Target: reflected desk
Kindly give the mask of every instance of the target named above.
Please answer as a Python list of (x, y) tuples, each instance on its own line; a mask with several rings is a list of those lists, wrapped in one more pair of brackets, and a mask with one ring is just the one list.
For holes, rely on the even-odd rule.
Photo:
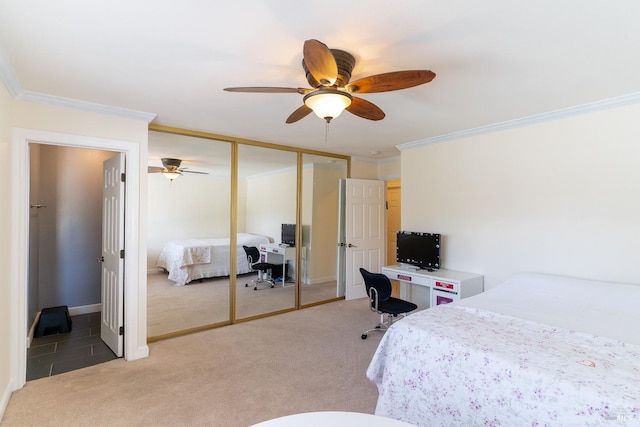
[(282, 264), (282, 277), (283, 275), (282, 285), (284, 286), (286, 279), (286, 266), (289, 261), (295, 261), (296, 257), (296, 247), (292, 246), (286, 246), (274, 243), (269, 243), (265, 244), (260, 244), (259, 249), (260, 250), (261, 262), (265, 262), (275, 264)]
[(400, 298), (408, 300), (418, 305), (419, 310), (438, 305), (448, 303), (483, 292), (483, 276), (479, 274), (440, 269), (433, 271), (415, 269), (402, 265), (391, 265), (382, 268), (382, 273), (392, 280), (397, 280), (401, 282)]

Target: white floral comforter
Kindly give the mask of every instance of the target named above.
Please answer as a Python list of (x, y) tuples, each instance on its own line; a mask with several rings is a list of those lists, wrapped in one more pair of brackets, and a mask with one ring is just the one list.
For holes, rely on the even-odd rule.
[(164, 247), (159, 258), (159, 264), (161, 263), (163, 268), (178, 268), (191, 265), (207, 263), (211, 262), (211, 246), (207, 242), (196, 239), (186, 239), (167, 242)]
[(640, 346), (542, 324), (475, 308), (451, 304), (439, 306), (413, 314), (395, 324), (385, 333), (367, 371), (367, 377), (377, 385), (379, 392), (376, 414), (423, 426), (582, 426), (586, 425), (625, 426), (640, 425)]
[[(223, 238), (189, 239), (169, 241), (164, 245), (157, 262), (157, 266), (169, 272), (168, 278), (178, 285), (184, 285), (196, 279), (211, 277), (226, 276), (230, 274), (230, 240), (227, 236)], [(237, 274), (248, 273), (250, 269), (242, 245), (258, 247), (261, 243), (269, 243), (268, 237), (247, 233), (237, 233), (237, 239), (236, 258)]]

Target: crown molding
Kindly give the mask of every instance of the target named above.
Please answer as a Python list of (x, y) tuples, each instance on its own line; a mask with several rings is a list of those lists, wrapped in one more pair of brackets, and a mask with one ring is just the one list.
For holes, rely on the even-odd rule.
[(561, 119), (623, 106), (640, 103), (640, 92), (636, 92), (630, 94), (563, 109), (494, 124), (425, 139), (396, 145), (397, 150), (404, 151), (421, 146), (445, 142), (462, 138), (482, 135), (499, 131), (517, 128), (549, 121)]
[(0, 79), (2, 80), (10, 95), (15, 98), (20, 94), (21, 88), (15, 76), (13, 69), (9, 60), (3, 48), (0, 45)]
[(85, 111), (116, 116), (139, 121), (145, 121), (149, 124), (156, 116), (156, 114), (133, 110), (126, 109), (107, 105), (83, 101), (67, 98), (49, 95), (26, 91), (22, 91), (15, 98), (19, 100), (27, 101), (65, 107)]
[(122, 108), (55, 96), (33, 92), (23, 90), (16, 77), (12, 66), (4, 50), (0, 45), (0, 78), (3, 82), (9, 93), (14, 99), (19, 100), (40, 103), (69, 108), (85, 111), (116, 116), (139, 121), (145, 121), (149, 124), (156, 116), (156, 114)]

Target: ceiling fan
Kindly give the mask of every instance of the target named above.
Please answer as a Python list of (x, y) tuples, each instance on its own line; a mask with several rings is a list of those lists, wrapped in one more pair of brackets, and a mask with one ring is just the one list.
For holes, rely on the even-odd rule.
[(350, 82), (351, 75), (356, 59), (348, 52), (337, 49), (330, 49), (320, 41), (312, 39), (304, 42), (302, 65), (308, 82), (314, 88), (258, 87), (233, 87), (223, 89), (230, 92), (279, 93), (297, 93), (304, 95), (303, 100), (304, 104), (296, 110), (287, 118), (286, 123), (293, 123), (305, 117), (313, 111), (319, 118), (323, 119), (328, 123), (341, 114), (344, 109), (357, 116), (370, 120), (376, 121), (385, 118), (385, 113), (373, 103), (352, 95), (362, 93), (373, 93), (399, 90), (427, 83), (434, 79), (436, 74), (429, 70), (411, 70), (390, 72), (370, 76)]
[(171, 158), (163, 158), (161, 159), (163, 167), (148, 166), (148, 173), (162, 173), (165, 177), (171, 181), (173, 181), (184, 173), (199, 174), (209, 174), (206, 172), (192, 171), (185, 167), (184, 168), (180, 168), (182, 161), (181, 159)]

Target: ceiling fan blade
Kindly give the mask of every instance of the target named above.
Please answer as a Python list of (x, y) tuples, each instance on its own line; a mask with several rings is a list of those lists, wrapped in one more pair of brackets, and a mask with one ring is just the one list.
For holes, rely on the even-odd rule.
[(436, 74), (429, 70), (406, 70), (379, 74), (363, 78), (352, 82), (345, 86), (349, 93), (373, 93), (400, 90), (427, 83), (434, 79)]
[(162, 167), (149, 166), (148, 169), (148, 173), (159, 173), (163, 172), (164, 168)]
[(305, 94), (311, 91), (313, 89), (303, 88), (296, 88), (274, 87), (232, 87), (222, 89), (229, 92), (235, 92), (258, 93), (294, 93)]
[(194, 171), (182, 169), (177, 170), (182, 173), (197, 174), (203, 174), (207, 175), (210, 173), (198, 171)]
[(385, 113), (378, 107), (374, 104), (361, 98), (353, 97), (352, 104), (345, 109), (353, 114), (366, 119), (376, 121), (383, 119), (385, 117)]
[(305, 117), (313, 110), (304, 104), (296, 110), (287, 118), (286, 123), (289, 124), (296, 122)]
[(335, 58), (327, 46), (315, 39), (306, 40), (303, 47), (303, 60), (313, 77), (323, 85), (328, 86), (334, 85), (338, 76), (338, 67)]

